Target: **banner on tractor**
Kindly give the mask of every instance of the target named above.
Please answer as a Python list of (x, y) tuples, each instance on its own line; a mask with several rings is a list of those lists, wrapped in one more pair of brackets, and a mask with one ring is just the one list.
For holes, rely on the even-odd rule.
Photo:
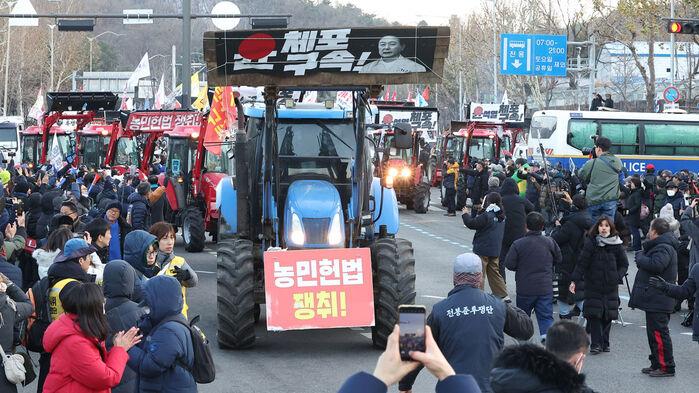
[(264, 253), (264, 261), (267, 329), (271, 331), (374, 326), (374, 312), (371, 257), (369, 248), (344, 249), (273, 251)]
[(301, 86), (360, 86), (394, 84), (441, 82), (445, 59), (448, 53), (450, 32), (449, 27), (420, 27), (348, 28), (318, 29), (283, 29), (207, 32), (204, 36), (204, 51), (209, 71), (208, 76), (209, 84), (217, 86), (236, 85), (274, 85), (286, 87)]
[(439, 113), (436, 108), (397, 108), (385, 109), (379, 108), (378, 115), (378, 119), (380, 123), (389, 126), (396, 123), (409, 123), (414, 130), (418, 131), (426, 142), (436, 142)]
[(129, 114), (126, 128), (133, 131), (152, 132), (162, 132), (172, 129), (177, 126), (201, 126), (203, 120), (200, 112), (155, 111), (144, 111), (142, 112), (133, 112)]
[(470, 103), (469, 118), (472, 121), (515, 123), (524, 121), (525, 111), (525, 105), (509, 104), (492, 104)]

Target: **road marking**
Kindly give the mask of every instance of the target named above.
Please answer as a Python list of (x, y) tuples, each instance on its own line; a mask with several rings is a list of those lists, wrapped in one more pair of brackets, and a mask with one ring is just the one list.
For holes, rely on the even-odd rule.
[(410, 224), (401, 223), (400, 225), (418, 232), (434, 239), (462, 248), (466, 250), (470, 250), (472, 246), (464, 245), (462, 244), (450, 239), (435, 235), (425, 230)]
[(438, 299), (441, 300), (447, 298), (442, 296), (425, 295), (421, 295), (421, 297), (426, 298)]
[(195, 270), (196, 273), (209, 274), (218, 274), (215, 272), (207, 271)]
[(372, 333), (359, 333), (363, 336), (370, 340), (372, 340)]

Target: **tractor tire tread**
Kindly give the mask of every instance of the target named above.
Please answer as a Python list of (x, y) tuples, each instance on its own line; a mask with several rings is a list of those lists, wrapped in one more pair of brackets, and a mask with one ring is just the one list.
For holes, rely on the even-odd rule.
[(217, 254), (217, 304), (218, 330), (217, 335), (219, 347), (226, 349), (243, 349), (253, 347), (255, 340), (254, 326), (255, 320), (254, 310), (255, 306), (254, 295), (254, 262), (252, 241), (240, 240), (220, 242)]

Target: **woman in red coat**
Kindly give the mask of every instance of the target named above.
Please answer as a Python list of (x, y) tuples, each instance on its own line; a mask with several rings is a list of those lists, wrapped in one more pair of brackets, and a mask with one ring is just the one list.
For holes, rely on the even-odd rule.
[(43, 393), (60, 392), (85, 392), (94, 393), (111, 392), (111, 388), (119, 384), (128, 359), (127, 350), (140, 341), (137, 328), (133, 328), (127, 332), (119, 332), (114, 337), (114, 346), (108, 353), (104, 344), (108, 333), (108, 326), (103, 307), (105, 301), (101, 289), (94, 283), (78, 283), (65, 287), (61, 292), (60, 297), (65, 312), (47, 328), (43, 340), (44, 349), (51, 354), (51, 367), (43, 388)]

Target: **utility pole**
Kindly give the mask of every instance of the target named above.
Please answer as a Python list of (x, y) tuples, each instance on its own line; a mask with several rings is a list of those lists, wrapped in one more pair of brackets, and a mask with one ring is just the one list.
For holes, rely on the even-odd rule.
[[(675, 38), (675, 34), (671, 32), (670, 36), (671, 44), (671, 73), (670, 84), (674, 86), (675, 82), (675, 71), (676, 55)], [(675, 14), (675, 4), (674, 0), (670, 0), (670, 19), (674, 18)]]
[(6, 43), (5, 70), (4, 81), (3, 104), (3, 115), (7, 115), (8, 105), (8, 88), (9, 72), (10, 50), (11, 43), (10, 40), (11, 35), (10, 33), (11, 27), (9, 22), (7, 26)]
[(183, 109), (191, 109), (191, 78), (190, 80), (191, 67), (191, 0), (182, 0), (183, 8), (183, 35), (182, 40), (183, 44), (182, 51), (182, 102)]
[(497, 42), (496, 19), (496, 1), (498, 0), (493, 0), (493, 11), (492, 15), (493, 35), (493, 103), (497, 103), (498, 90), (497, 81), (497, 56), (498, 52), (497, 47)]
[(171, 91), (175, 91), (176, 87), (176, 82), (177, 78), (176, 73), (176, 45), (172, 45), (172, 49), (171, 68), (172, 76), (171, 87)]
[(463, 84), (463, 59), (462, 54), (463, 50), (462, 39), (463, 31), (463, 27), (460, 23), (459, 32), (459, 54), (460, 58), (459, 63), (459, 120), (464, 122), (464, 105)]
[(50, 91), (54, 89), (54, 80), (55, 76), (54, 71), (55, 71), (54, 64), (54, 29), (57, 25), (47, 25), (50, 29), (50, 88), (47, 90)]
[(590, 37), (589, 58), (588, 62), (590, 62), (588, 66), (590, 73), (589, 79), (589, 83), (588, 100), (592, 100), (592, 94), (594, 93), (596, 80), (596, 39), (594, 35)]

